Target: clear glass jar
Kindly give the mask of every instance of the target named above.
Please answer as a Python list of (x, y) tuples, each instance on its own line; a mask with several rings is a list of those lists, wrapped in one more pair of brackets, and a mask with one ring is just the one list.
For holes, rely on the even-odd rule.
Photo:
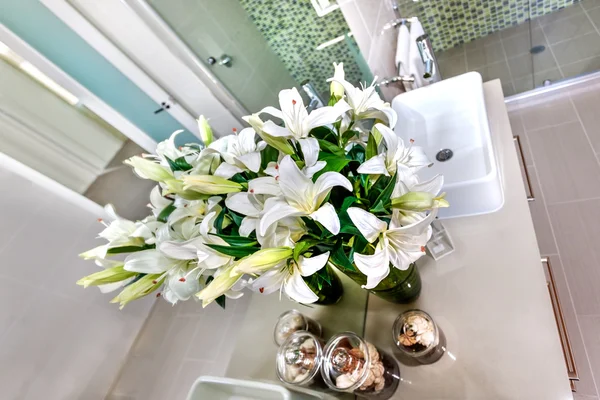
[(276, 358), (276, 372), (278, 377), (283, 383), (300, 386), (320, 388), (324, 389), (326, 387), (319, 372), (323, 356), (323, 340), (311, 333), (306, 331), (298, 331), (291, 334), (278, 350)]
[(415, 309), (406, 311), (398, 316), (392, 328), (393, 339), (400, 351), (405, 355), (423, 364), (430, 364), (439, 360), (443, 355), (445, 351), (445, 337), (442, 331), (429, 314), (421, 310)]
[(399, 365), (393, 357), (383, 352), (354, 333), (350, 332), (343, 332), (332, 337), (325, 346), (321, 372), (324, 381), (330, 389), (340, 392), (350, 392), (360, 397), (383, 400), (388, 399), (395, 393), (400, 381)]
[(322, 330), (321, 326), (319, 323), (296, 310), (289, 310), (279, 317), (274, 329), (274, 341), (277, 346), (281, 346), (291, 334), (297, 331), (307, 331), (321, 338)]

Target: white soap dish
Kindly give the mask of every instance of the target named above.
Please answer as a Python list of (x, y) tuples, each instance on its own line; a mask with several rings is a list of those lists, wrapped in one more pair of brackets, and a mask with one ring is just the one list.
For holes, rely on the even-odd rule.
[(454, 246), (451, 238), (447, 230), (442, 223), (438, 220), (434, 220), (431, 226), (433, 231), (432, 236), (426, 246), (427, 250), (434, 260), (438, 260), (454, 251)]

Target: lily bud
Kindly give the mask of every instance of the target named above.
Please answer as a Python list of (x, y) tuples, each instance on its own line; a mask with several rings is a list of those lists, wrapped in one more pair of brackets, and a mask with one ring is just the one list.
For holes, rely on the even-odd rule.
[(289, 155), (294, 154), (294, 149), (290, 144), (287, 139), (280, 137), (275, 137), (270, 135), (266, 133), (262, 130), (264, 123), (260, 118), (258, 114), (252, 114), (252, 115), (243, 117), (244, 120), (252, 126), (257, 134), (269, 145), (274, 148), (284, 153)]
[(444, 198), (446, 193), (443, 193), (439, 196), (435, 197), (433, 194), (426, 192), (408, 192), (400, 197), (391, 199), (391, 204), (393, 208), (404, 211), (408, 211), (421, 212), (433, 209), (435, 208), (448, 207), (449, 203)]
[(124, 265), (120, 265), (114, 267), (105, 269), (87, 276), (77, 281), (77, 284), (83, 286), (85, 289), (89, 286), (97, 286), (111, 283), (120, 282), (127, 279), (137, 275), (137, 273), (124, 270)]
[(231, 289), (238, 281), (242, 277), (243, 273), (237, 273), (233, 272), (235, 268), (230, 268), (224, 270), (217, 276), (202, 290), (195, 296), (201, 300), (202, 300), (202, 306), (205, 307), (219, 297), (223, 295)]
[(201, 114), (197, 121), (201, 140), (202, 140), (205, 146), (207, 146), (213, 142), (214, 138), (212, 130), (206, 118), (202, 115)]
[(128, 165), (134, 168), (134, 171), (140, 178), (153, 180), (159, 182), (163, 182), (170, 179), (173, 179), (173, 176), (169, 169), (161, 165), (150, 160), (148, 160), (138, 156), (134, 156), (123, 162)]
[(333, 80), (331, 81), (330, 88), (330, 93), (331, 97), (336, 99), (336, 102), (344, 96), (344, 89), (343, 85), (339, 81), (345, 80), (345, 75), (343, 67), (343, 62), (338, 64), (334, 63), (334, 70), (335, 68)]
[(122, 309), (127, 303), (145, 296), (151, 293), (160, 287), (164, 281), (164, 275), (161, 279), (161, 274), (148, 274), (127, 286), (114, 298), (109, 302), (114, 303), (120, 303), (120, 309)]
[(241, 184), (213, 175), (187, 175), (182, 177), (183, 181), (183, 190), (191, 190), (202, 194), (215, 195), (240, 192), (243, 188)]
[(276, 247), (274, 248), (268, 248), (260, 250), (240, 260), (235, 271), (241, 271), (245, 273), (262, 273), (272, 268), (278, 264), (290, 258), (294, 251), (288, 247)]
[(89, 260), (99, 258), (103, 259), (106, 255), (108, 250), (108, 245), (102, 245), (97, 247), (96, 247), (80, 254), (79, 253), (79, 257), (83, 258), (85, 260)]

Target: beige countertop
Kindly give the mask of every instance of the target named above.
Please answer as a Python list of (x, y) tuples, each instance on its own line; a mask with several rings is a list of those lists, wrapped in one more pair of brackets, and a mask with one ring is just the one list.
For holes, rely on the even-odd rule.
[(486, 215), (442, 220), (456, 247), (456, 251), (437, 262), (427, 256), (418, 262), (424, 288), (416, 303), (404, 306), (392, 304), (373, 296), (369, 296), (365, 335), (366, 339), (382, 349), (393, 353), (391, 326), (399, 313), (410, 308), (420, 308), (431, 314), (446, 335), (448, 352), (435, 364), (414, 366), (400, 365), (402, 381), (393, 399), (466, 399), (489, 400), (495, 399), (560, 400), (572, 399), (566, 368), (538, 248), (500, 83), (498, 79), (483, 85), (492, 138), (503, 176), (505, 203), (500, 211)]
[(496, 80), (483, 84), (492, 138), (502, 173), (505, 199), (504, 207), (494, 214), (444, 220), (456, 248), (455, 252), (436, 262), (427, 256), (418, 261), (423, 283), (422, 295), (414, 304), (396, 305), (370, 295), (364, 326), (366, 292), (346, 277), (342, 277), (345, 292), (341, 302), (334, 306), (302, 306), (285, 299), (278, 301), (276, 295), (252, 297), (237, 342), (232, 344), (232, 358), (225, 376), (236, 378), (276, 381), (275, 368), (276, 347), (272, 336), (274, 323), (282, 312), (294, 308), (321, 322), (325, 339), (337, 332), (348, 330), (361, 334), (365, 327), (365, 338), (384, 350), (393, 353), (391, 325), (399, 313), (409, 308), (421, 308), (432, 315), (446, 335), (448, 352), (435, 364), (415, 366), (400, 365), (402, 381), (393, 399), (556, 400), (572, 399), (566, 369), (530, 214), (500, 83)]

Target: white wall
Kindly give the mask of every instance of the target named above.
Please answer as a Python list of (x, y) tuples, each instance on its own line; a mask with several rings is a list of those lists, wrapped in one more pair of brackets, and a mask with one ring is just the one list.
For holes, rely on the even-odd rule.
[[(337, 0), (342, 12), (357, 42), (362, 53), (365, 57), (372, 73), (380, 78), (396, 76), (395, 57), (398, 29), (384, 29), (385, 25), (396, 19), (394, 12), (389, 1), (374, 2), (370, 0)], [(400, 85), (391, 85), (387, 87), (380, 87), (386, 100), (390, 101), (397, 95), (404, 91)]]
[(102, 243), (94, 239), (101, 228), (96, 220), (102, 213), (102, 209), (96, 204), (0, 153), (0, 395), (1, 399), (38, 400), (103, 399), (108, 392), (149, 312), (154, 300), (150, 298), (130, 304), (121, 311), (95, 288), (84, 289), (74, 283), (82, 276), (98, 270), (92, 262), (81, 261), (76, 254)]
[(125, 137), (109, 126), (87, 116), (80, 110), (64, 101), (20, 70), (0, 59), (0, 151), (41, 172), (77, 192), (82, 193), (96, 178), (125, 142)]

